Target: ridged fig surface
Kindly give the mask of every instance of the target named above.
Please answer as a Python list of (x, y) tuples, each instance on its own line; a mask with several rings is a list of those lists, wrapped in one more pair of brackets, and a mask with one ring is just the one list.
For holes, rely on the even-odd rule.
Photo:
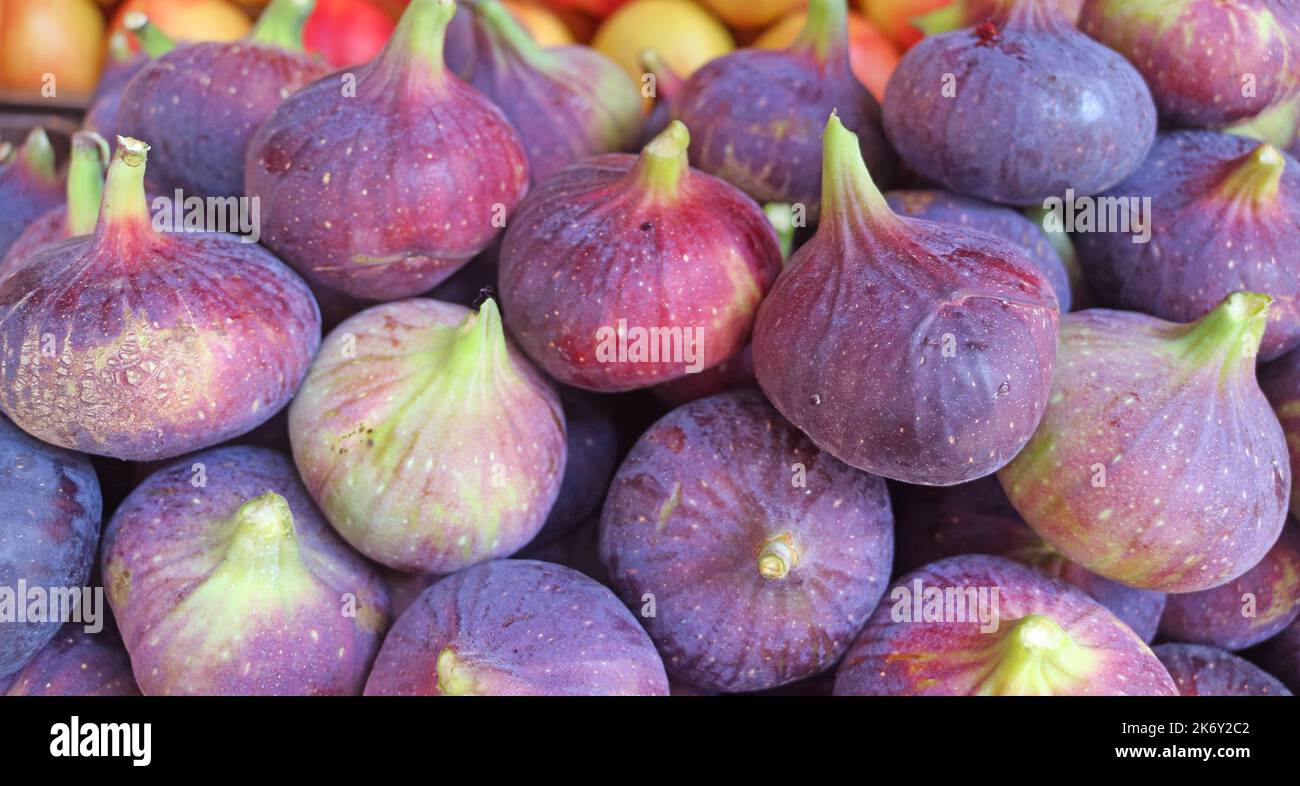
[[(129, 657), (117, 632), (110, 619), (101, 631), (89, 633), (81, 623), (69, 623), (19, 671), (10, 677), (7, 685), (0, 684), (0, 696), (140, 696), (140, 691), (134, 680)], [(109, 610), (105, 607), (102, 612), (107, 616)]]
[(1172, 676), (1181, 696), (1292, 696), (1291, 692), (1277, 679), (1249, 661), (1214, 647), (1193, 644), (1167, 643), (1154, 647), (1153, 651)]

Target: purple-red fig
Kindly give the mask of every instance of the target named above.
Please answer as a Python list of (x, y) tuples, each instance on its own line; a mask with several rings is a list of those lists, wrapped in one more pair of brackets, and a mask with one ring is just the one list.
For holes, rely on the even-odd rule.
[(0, 255), (0, 278), (20, 258), (66, 239), (90, 234), (95, 229), (102, 197), (105, 173), (111, 154), (107, 142), (95, 132), (80, 131), (74, 134), (66, 187), (66, 203), (53, 208), (31, 222), (10, 246), (7, 253)]
[(704, 371), (659, 384), (652, 389), (659, 401), (671, 407), (679, 406), (692, 401), (732, 390), (754, 387), (758, 385), (754, 370), (752, 345), (747, 345), (738, 354)]
[(63, 198), (62, 180), (55, 170), (55, 154), (46, 133), (39, 127), (29, 133), (23, 145), (15, 149), (7, 143), (0, 143), (0, 259), (6, 255), (9, 248), (23, 232), (29, 223), (60, 204)]
[(1276, 678), (1245, 659), (1213, 647), (1193, 644), (1167, 643), (1154, 647), (1153, 651), (1168, 671), (1175, 683), (1181, 696), (1292, 696), (1291, 691)]
[(130, 660), (118, 633), (111, 621), (97, 632), (88, 632), (84, 624), (71, 622), (63, 626), (55, 637), (19, 671), (11, 677), (8, 686), (0, 685), (0, 695), (15, 696), (139, 696), (140, 692), (133, 677)]

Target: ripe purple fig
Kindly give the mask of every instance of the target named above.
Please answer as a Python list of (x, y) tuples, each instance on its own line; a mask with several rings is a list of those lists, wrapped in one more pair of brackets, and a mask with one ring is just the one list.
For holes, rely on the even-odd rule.
[(1152, 648), (1173, 679), (1181, 696), (1292, 696), (1291, 692), (1277, 679), (1249, 661), (1219, 649), (1195, 644), (1167, 643)]
[(671, 672), (702, 688), (732, 692), (762, 690), (792, 683), (833, 667), (880, 599), (888, 580), (893, 548), (893, 519), (884, 482), (845, 465), (820, 450), (781, 417), (754, 389), (694, 401), (669, 413), (643, 434), (617, 473), (602, 515), (600, 552), (616, 592), (632, 608), (642, 608), (649, 597), (656, 612), (643, 620)]
[(1056, 349), (1058, 309), (1050, 284), (1020, 248), (984, 233), (893, 214), (861, 159), (855, 137), (832, 115), (825, 134), (823, 214), (816, 235), (795, 252), (760, 309), (754, 332), (754, 361), (759, 383), (775, 407), (819, 446), (846, 463), (877, 475), (916, 484), (951, 485), (991, 474), (1012, 458), (1029, 439), (1046, 405)]
[(485, 560), (508, 556), (527, 544), (540, 530), (557, 496), (566, 461), (565, 422), (558, 398), (543, 378), (507, 339), (495, 302), (488, 298), (479, 311), (428, 299), (414, 299), (375, 306), (343, 322), (326, 339), (290, 410), (289, 425), (294, 455), (303, 480), (331, 523), (357, 550), (388, 566), (414, 573), (449, 573)]
[(502, 245), (500, 279), (504, 310), (509, 314), (512, 333), (532, 359), (560, 382), (590, 390), (614, 392), (646, 387), (712, 367), (740, 351), (748, 340), (755, 312), (781, 267), (781, 255), (775, 232), (758, 205), (728, 183), (690, 167), (687, 160), (688, 130), (676, 121), (635, 156), (611, 153), (568, 168), (530, 194), (510, 223)]
[(569, 568), (530, 560), (492, 561), (457, 573), (434, 584), (400, 617), (385, 641), (366, 686), (366, 695), (668, 695), (668, 682), (661, 659), (638, 621), (607, 588)]
[[(125, 30), (119, 30), (109, 35), (107, 43), (108, 53), (103, 72), (89, 101), (89, 107), (83, 120), (83, 129), (97, 133), (106, 139), (114, 139), (122, 132), (118, 120), (122, 92), (131, 79), (154, 57), (163, 54), (175, 45), (163, 36), (155, 36), (141, 32), (129, 33)], [(132, 51), (128, 42), (128, 35), (134, 35), (142, 51), (138, 53)], [(145, 25), (151, 33), (160, 33), (154, 25)]]
[(102, 560), (106, 593), (125, 642), (140, 688), (147, 694), (260, 695), (359, 694), (389, 621), (387, 593), (376, 569), (344, 544), (323, 520), (284, 454), (261, 448), (225, 447), (189, 456), (157, 471), (136, 488), (117, 510), (105, 531)]
[(1122, 57), (1079, 32), (1052, 0), (1000, 0), (998, 11), (978, 26), (925, 38), (904, 55), (888, 84), (884, 109), (884, 127), (903, 160), (918, 173), (957, 192), (1007, 204), (1032, 205), (1072, 189), (1081, 194), (1095, 194), (1121, 181), (1142, 163), (1155, 137), (1157, 113), (1145, 81)]
[(72, 237), (87, 235), (95, 230), (103, 191), (105, 171), (111, 155), (107, 142), (95, 132), (80, 131), (74, 134), (66, 187), (66, 203), (53, 208), (28, 224), (26, 229), (15, 239), (5, 254), (0, 254), (0, 279), (22, 257)]
[(610, 404), (603, 398), (566, 388), (559, 391), (566, 425), (566, 459), (560, 490), (543, 527), (529, 545), (534, 546), (546, 543), (573, 531), (594, 515), (598, 515), (621, 455), (619, 439)]
[(1267, 319), (1269, 296), (1241, 291), (1193, 324), (1174, 324), (1141, 314), (1097, 309), (1070, 314), (1063, 321), (1058, 367), (1047, 412), (1029, 444), (998, 476), (1010, 500), (1032, 528), (1065, 557), (1094, 572), (1135, 587), (1172, 592), (1195, 592), (1226, 584), (1260, 562), (1278, 538), (1285, 522), (1291, 475), (1283, 432), (1255, 380), (1255, 351)]
[(810, 0), (806, 25), (789, 49), (781, 50), (746, 48), (715, 59), (695, 71), (672, 102), (672, 113), (696, 134), (691, 157), (700, 169), (727, 180), (761, 202), (803, 203), (811, 219), (816, 216), (822, 194), (820, 133), (827, 115), (836, 110), (845, 126), (857, 134), (862, 153), (876, 177), (886, 183), (892, 180), (896, 160), (881, 128), (880, 106), (850, 70), (846, 0)]
[(1143, 167), (1102, 197), (1116, 204), (1148, 205), (1144, 227), (1130, 226), (1128, 231), (1080, 232), (1073, 235), (1086, 276), (1104, 303), (1113, 308), (1138, 310), (1170, 321), (1195, 320), (1232, 292), (1250, 290), (1273, 296), (1269, 325), (1259, 350), (1262, 359), (1272, 359), (1300, 344), (1300, 261), (1294, 251), (1300, 244), (1300, 162), (1272, 146), (1236, 136), (1206, 131), (1183, 131), (1161, 136)]
[(457, 8), (453, 0), (412, 0), (384, 50), (368, 64), (309, 85), (281, 104), (249, 143), (245, 170), (247, 195), (261, 197), (264, 242), (306, 277), (356, 297), (385, 300), (420, 294), (437, 285), (488, 246), (528, 188), (528, 167), (522, 142), (501, 111), (478, 91), (450, 73), (443, 61), (444, 33)]
[(148, 146), (134, 139), (119, 138), (104, 190), (98, 223), (92, 235), (70, 240), (18, 260), (0, 280), (0, 406), (21, 428), (46, 442), (99, 455), (137, 461), (159, 460), (210, 446), (249, 431), (273, 416), (295, 392), (319, 343), (320, 316), (306, 284), (266, 250), (230, 235), (214, 233), (159, 233), (152, 226), (143, 186)]
[[(1259, 373), (1259, 385), (1272, 406), (1285, 435), (1293, 478), (1300, 469), (1300, 349), (1289, 352), (1276, 360), (1261, 367)], [(1300, 489), (1293, 483), (1289, 506), (1292, 516), (1300, 517)]]
[(659, 384), (652, 389), (659, 401), (670, 407), (675, 407), (696, 400), (732, 390), (754, 387), (758, 385), (754, 371), (752, 345), (747, 345), (738, 354), (704, 371)]
[(0, 259), (6, 255), (10, 247), (23, 232), (29, 223), (60, 204), (63, 197), (63, 181), (55, 170), (55, 154), (43, 129), (38, 127), (29, 133), (23, 145), (15, 150), (8, 143), (0, 143)]
[(87, 632), (86, 625), (72, 622), (65, 624), (54, 638), (5, 684), (5, 680), (0, 677), (0, 695), (15, 696), (139, 696), (140, 692), (132, 674), (130, 660), (118, 633), (110, 619), (103, 629), (95, 633)]

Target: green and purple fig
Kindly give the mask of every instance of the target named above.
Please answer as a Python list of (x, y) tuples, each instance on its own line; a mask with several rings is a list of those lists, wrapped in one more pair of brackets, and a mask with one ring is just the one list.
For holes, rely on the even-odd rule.
[(1225, 651), (1212, 647), (1194, 644), (1166, 643), (1154, 647), (1153, 651), (1168, 671), (1175, 683), (1181, 696), (1289, 696), (1294, 695), (1279, 680), (1249, 661)]
[(28, 134), (23, 145), (15, 149), (7, 143), (0, 143), (0, 259), (6, 255), (10, 247), (21, 235), (29, 223), (60, 204), (63, 198), (63, 182), (55, 169), (55, 153), (44, 130), (38, 127)]
[(0, 678), (0, 696), (140, 696), (140, 691), (132, 675), (130, 659), (111, 619), (98, 632), (87, 632), (85, 624), (70, 622), (64, 625), (55, 637), (20, 670), (10, 677), (7, 686), (4, 678)]
[(8, 252), (0, 255), (0, 278), (20, 258), (72, 237), (87, 235), (93, 232), (97, 223), (104, 183), (105, 171), (111, 155), (107, 142), (95, 132), (80, 131), (73, 135), (71, 158), (67, 175), (65, 204), (53, 208), (31, 222), (9, 247)]

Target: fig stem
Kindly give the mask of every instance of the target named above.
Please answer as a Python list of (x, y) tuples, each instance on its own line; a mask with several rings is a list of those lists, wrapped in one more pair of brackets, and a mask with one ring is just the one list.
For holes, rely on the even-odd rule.
[(100, 218), (96, 231), (107, 242), (120, 244), (139, 228), (151, 228), (144, 186), (144, 177), (149, 146), (139, 140), (118, 136), (117, 147), (109, 167), (100, 210)]
[(18, 160), (23, 161), (31, 173), (48, 182), (56, 182), (58, 177), (55, 167), (55, 153), (48, 137), (43, 128), (38, 126), (30, 131), (18, 152)]
[(430, 68), (429, 76), (439, 77), (445, 74), (444, 47), (447, 27), (457, 11), (455, 0), (411, 0), (384, 49), (377, 58), (390, 64), (399, 72), (406, 70), (413, 57), (422, 62)]
[(632, 175), (655, 199), (672, 200), (677, 196), (682, 179), (689, 173), (688, 151), (690, 140), (688, 129), (682, 122), (674, 120), (642, 149), (638, 161), (632, 171)]
[(1258, 205), (1266, 204), (1274, 200), (1278, 193), (1286, 162), (1284, 155), (1273, 145), (1266, 143), (1258, 145), (1250, 154), (1243, 157), (1222, 182), (1222, 191), (1230, 199), (1244, 201)]
[(496, 0), (479, 0), (472, 7), (473, 12), (478, 19), (481, 30), (491, 41), (511, 51), (526, 62), (533, 64), (545, 59), (545, 50), (537, 44), (525, 29), (504, 6)]
[(760, 551), (757, 562), (758, 572), (765, 579), (779, 580), (785, 578), (798, 562), (798, 554), (793, 542), (793, 536), (789, 533), (784, 534), (767, 540)]
[(1075, 643), (1053, 618), (1040, 614), (1031, 614), (1014, 622), (991, 653), (997, 658), (996, 665), (979, 686), (978, 695), (1052, 695), (1054, 681), (1061, 678), (1073, 680), (1083, 676), (1095, 661), (1095, 657), (1085, 648)]
[(88, 131), (81, 131), (74, 134), (67, 183), (67, 211), (66, 224), (68, 237), (87, 235), (94, 231), (97, 222), (104, 189), (105, 169), (111, 156), (107, 142), (99, 134)]
[(317, 0), (273, 0), (270, 4), (264, 9), (248, 36), (247, 40), (281, 48), (293, 52), (303, 52), (303, 31), (307, 21), (315, 6)]
[(450, 377), (467, 384), (479, 378), (496, 366), (495, 361), (502, 359), (507, 349), (503, 324), (498, 306), (493, 298), (487, 297), (478, 309), (469, 313), (457, 328), (455, 341), (451, 345), (448, 365)]
[(225, 562), (238, 564), (255, 571), (277, 575), (281, 565), (297, 560), (299, 555), (292, 512), (286, 499), (276, 492), (269, 492), (243, 503), (233, 516), (234, 531), (225, 554)]
[(790, 50), (809, 51), (821, 62), (828, 63), (842, 61), (847, 70), (848, 61), (847, 0), (810, 0), (805, 25), (791, 45)]
[(1197, 366), (1215, 362), (1221, 363), (1221, 379), (1225, 378), (1235, 369), (1244, 367), (1253, 373), (1259, 346), (1267, 324), (1267, 311), (1273, 299), (1268, 295), (1244, 291), (1230, 294), (1216, 307), (1196, 322), (1191, 324), (1183, 335), (1175, 341), (1176, 351), (1189, 362)]
[(884, 197), (872, 179), (862, 155), (857, 135), (845, 128), (833, 111), (827, 123), (823, 141), (823, 175), (821, 209), (823, 217), (838, 217), (842, 220), (858, 217), (877, 222), (896, 222), (897, 218), (890, 209)]
[(125, 14), (123, 25), (135, 38), (141, 49), (148, 57), (156, 59), (176, 48), (176, 43), (148, 19), (144, 12), (132, 11)]
[(474, 688), (474, 680), (472, 672), (466, 666), (456, 655), (452, 648), (448, 646), (443, 648), (439, 653), (436, 662), (436, 670), (437, 688), (442, 695), (456, 696), (472, 695)]

